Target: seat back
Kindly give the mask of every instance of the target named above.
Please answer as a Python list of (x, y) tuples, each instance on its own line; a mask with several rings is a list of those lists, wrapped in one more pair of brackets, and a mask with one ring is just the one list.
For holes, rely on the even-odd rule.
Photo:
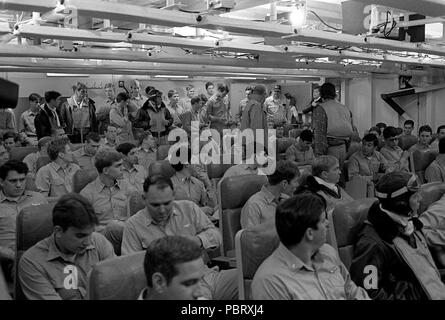
[(218, 204), (220, 215), (219, 225), (222, 233), (223, 241), (221, 248), (221, 252), (223, 256), (226, 256), (227, 252), (234, 249), (234, 239), (237, 231), (241, 229), (240, 217), (242, 208), (247, 201), (252, 195), (261, 190), (261, 187), (268, 181), (267, 176), (261, 175), (245, 175), (243, 176), (235, 176), (222, 179), (218, 184), (217, 190), (218, 196)]
[(134, 192), (130, 194), (128, 200), (128, 216), (131, 216), (135, 214), (139, 211), (145, 208), (145, 203), (141, 193), (139, 192)]
[(50, 235), (53, 231), (52, 216), (52, 211), (56, 202), (53, 202), (49, 204), (27, 207), (21, 210), (17, 216), (16, 231), (16, 254), (14, 278), (14, 295), (16, 300), (25, 299), (19, 283), (17, 268), (19, 260), (23, 253), (37, 243)]
[(356, 152), (361, 150), (362, 146), (363, 145), (359, 142), (352, 141), (349, 146), (346, 157), (346, 159), (348, 159)]
[(234, 164), (222, 164), (224, 163), (216, 164), (211, 163), (207, 165), (207, 171), (209, 179), (221, 179), (224, 175), (224, 173)]
[(429, 149), (425, 150), (415, 150), (410, 156), (411, 171), (415, 172), (418, 176), (421, 182), (425, 184), (425, 172), (429, 165), (434, 161), (438, 154), (438, 150), (432, 150)]
[(145, 251), (125, 256), (118, 257), (110, 260), (106, 260), (98, 263), (93, 267), (89, 277), (89, 285), (88, 294), (90, 300), (136, 300), (142, 290), (146, 285), (146, 279), (143, 264), (145, 255)]
[(355, 200), (351, 202), (343, 204), (339, 204), (333, 211), (332, 215), (328, 215), (329, 221), (329, 229), (332, 230), (331, 235), (332, 239), (328, 239), (330, 244), (337, 248), (340, 258), (348, 270), (352, 261), (354, 246), (357, 240), (357, 235), (367, 217), (369, 209), (376, 200), (375, 198), (367, 198), (363, 199)]
[(161, 161), (156, 161), (151, 163), (149, 166), (148, 170), (148, 174), (149, 176), (158, 175), (162, 175), (166, 177), (170, 178), (175, 174), (175, 170), (174, 169), (171, 165), (168, 160), (159, 160)]
[(50, 158), (47, 156), (42, 156), (44, 157), (40, 157), (37, 159), (36, 166), (36, 172), (42, 167), (50, 163)]
[(421, 199), (422, 198), (420, 202), (418, 214), (420, 214), (424, 212), (431, 204), (437, 201), (444, 195), (445, 191), (445, 183), (439, 182), (432, 182), (430, 183), (424, 184), (420, 187), (419, 191), (421, 195)]
[(399, 147), (403, 150), (407, 150), (412, 146), (417, 143), (418, 140), (417, 137), (411, 135), (409, 136), (405, 135), (401, 135), (400, 137), (399, 135), (399, 141), (398, 143)]
[(157, 150), (156, 153), (156, 160), (165, 160), (167, 158), (169, 149), (170, 149), (171, 145), (160, 145)]
[(247, 300), (251, 299), (251, 294), (250, 285), (257, 270), (263, 261), (272, 254), (274, 250), (278, 247), (279, 240), (273, 220), (248, 229), (243, 229), (237, 232), (235, 239), (235, 245), (237, 266), (238, 288), (238, 292), (239, 300)]
[(78, 193), (90, 183), (95, 180), (98, 176), (98, 171), (95, 169), (82, 169), (77, 171), (76, 171), (73, 177), (73, 191), (74, 193)]
[(28, 155), (32, 153), (34, 153), (38, 151), (38, 148), (35, 146), (28, 146), (24, 147), (15, 147), (11, 148), (10, 152), (10, 160), (24, 161), (22, 160)]

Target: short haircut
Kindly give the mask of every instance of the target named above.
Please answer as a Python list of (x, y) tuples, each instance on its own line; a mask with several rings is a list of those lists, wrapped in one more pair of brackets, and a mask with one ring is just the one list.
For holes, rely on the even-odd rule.
[(323, 99), (335, 99), (336, 95), (336, 91), (335, 87), (332, 83), (326, 82), (320, 88), (320, 97)]
[(145, 89), (146, 94), (148, 95), (150, 92), (150, 91), (155, 90), (155, 87), (151, 86), (147, 86)]
[(308, 228), (317, 229), (317, 225), (320, 220), (320, 216), (326, 209), (326, 200), (321, 196), (317, 194), (308, 192), (293, 196), (292, 198), (286, 200), (278, 205), (276, 211), (276, 229), (281, 242), (287, 247), (291, 247), (299, 244), (302, 240), (306, 231)]
[(195, 96), (191, 98), (191, 105), (199, 103), (201, 100), (202, 99), (198, 96)]
[(205, 85), (205, 89), (207, 90), (209, 86), (213, 86), (214, 88), (214, 83), (210, 82), (207, 82)]
[(127, 143), (123, 143), (118, 146), (117, 145), (116, 151), (123, 154), (123, 155), (127, 156), (130, 151), (137, 147), (134, 144), (126, 142)]
[(300, 135), (300, 140), (305, 141), (307, 141), (312, 142), (313, 140), (313, 135), (312, 131), (311, 131), (307, 129), (306, 129), (302, 131)]
[(79, 194), (71, 193), (59, 198), (53, 209), (52, 221), (54, 226), (60, 226), (64, 232), (70, 227), (81, 229), (98, 224), (98, 219), (93, 207), (88, 200)]
[(400, 133), (398, 129), (392, 126), (389, 126), (384, 129), (383, 134), (384, 139), (389, 139), (389, 138), (398, 136)]
[(368, 131), (370, 133), (372, 131), (374, 131), (378, 133), (379, 135), (380, 133), (380, 129), (376, 126), (371, 127)]
[(266, 92), (266, 87), (262, 85), (258, 85), (254, 87), (251, 92), (255, 94), (262, 95), (264, 95)]
[(94, 161), (95, 166), (99, 173), (100, 174), (102, 173), (104, 168), (111, 166), (114, 163), (119, 161), (122, 159), (122, 155), (118, 152), (115, 150), (111, 148), (102, 148), (97, 151), (97, 152), (95, 156), (95, 163)]
[(125, 92), (121, 92), (116, 96), (116, 100), (118, 103), (122, 101), (126, 101), (130, 99), (130, 96)]
[(65, 137), (61, 137), (63, 138), (58, 138), (54, 139), (49, 143), (47, 151), (49, 157), (51, 161), (55, 161), (58, 157), (60, 152), (61, 153), (65, 153), (66, 148), (65, 146), (70, 144), (70, 140)]
[(328, 171), (340, 161), (335, 157), (331, 155), (323, 155), (314, 159), (312, 167), (312, 174), (317, 177), (321, 177), (321, 175), (323, 171)]
[(10, 138), (13, 138), (15, 142), (19, 140), (18, 136), (15, 132), (11, 131), (9, 131), (4, 133), (2, 139), (3, 137), (3, 141), (5, 141)]
[(224, 92), (229, 93), (229, 89), (227, 85), (226, 84), (218, 83), (217, 86), (217, 90), (221, 92)]
[(439, 134), (442, 129), (445, 129), (445, 125), (440, 125), (437, 129), (437, 134)]
[(179, 273), (176, 267), (179, 264), (193, 261), (202, 257), (202, 253), (199, 245), (187, 238), (179, 236), (166, 236), (153, 241), (148, 246), (145, 254), (144, 263), (144, 270), (148, 288), (153, 286), (152, 279), (153, 274), (158, 272), (162, 274), (168, 283)]
[(58, 92), (54, 91), (46, 91), (44, 95), (45, 101), (46, 103), (50, 103), (50, 101), (55, 100), (61, 96), (62, 95)]
[(34, 102), (38, 102), (38, 104), (41, 100), (41, 96), (39, 94), (35, 93), (31, 93), (29, 96), (29, 101), (32, 102), (30, 101)]
[(369, 134), (369, 133), (367, 134), (363, 137), (362, 142), (373, 142), (373, 144), (376, 148), (379, 144), (378, 136), (377, 138), (374, 134)]
[(27, 166), (24, 162), (15, 160), (9, 160), (1, 166), (0, 167), (0, 179), (5, 180), (8, 175), (9, 171), (15, 171), (20, 174), (25, 174), (25, 176), (26, 176), (29, 170)]
[(143, 185), (143, 189), (146, 194), (151, 186), (153, 185), (162, 190), (168, 187), (170, 187), (173, 191), (173, 186), (172, 182), (170, 178), (162, 175), (154, 175), (146, 178)]
[(375, 125), (375, 126), (379, 128), (379, 132), (383, 127), (383, 129), (387, 127), (387, 125), (385, 123), (381, 122), (380, 122)]
[(419, 135), (423, 132), (429, 132), (431, 134), (433, 133), (432, 128), (428, 125), (424, 125), (420, 127), (419, 130)]
[(168, 99), (169, 98), (171, 98), (176, 94), (177, 94), (179, 93), (175, 90), (169, 90), (167, 94)]
[(199, 94), (198, 96), (202, 102), (203, 101), (205, 103), (207, 103), (208, 99), (206, 95), (204, 94)]
[(141, 133), (138, 136), (138, 141), (139, 145), (142, 145), (143, 141), (147, 138), (151, 136), (153, 136), (150, 131), (145, 131)]
[(412, 125), (410, 126), (414, 127), (414, 121), (412, 120), (407, 120), (404, 122), (404, 126), (407, 125)]
[(42, 138), (38, 141), (37, 145), (39, 150), (41, 150), (44, 146), (52, 141), (52, 138), (48, 136), (46, 136)]
[(190, 84), (186, 86), (186, 91), (191, 91), (189, 90), (194, 89), (194, 86), (192, 84)]
[(101, 139), (100, 135), (96, 132), (90, 132), (86, 135), (85, 140), (86, 142), (90, 142), (93, 141), (97, 143), (99, 143)]
[(87, 88), (86, 84), (85, 84), (81, 82), (77, 82), (73, 87), (73, 89), (77, 90), (76, 91), (84, 89), (85, 90), (87, 90)]
[(295, 162), (287, 160), (281, 160), (277, 162), (276, 168), (273, 174), (269, 175), (268, 176), (268, 181), (270, 185), (276, 185), (285, 180), (289, 182), (295, 178), (300, 176), (300, 172), (298, 166)]

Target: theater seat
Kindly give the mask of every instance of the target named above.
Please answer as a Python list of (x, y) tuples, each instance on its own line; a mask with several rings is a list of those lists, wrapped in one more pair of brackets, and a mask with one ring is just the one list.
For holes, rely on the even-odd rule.
[(235, 245), (237, 266), (238, 286), (238, 292), (239, 300), (250, 300), (251, 296), (250, 285), (257, 270), (263, 261), (272, 254), (274, 250), (278, 247), (279, 240), (273, 220), (256, 226), (255, 227), (238, 231), (235, 237)]
[(28, 155), (32, 153), (34, 153), (38, 151), (38, 148), (35, 146), (28, 146), (24, 147), (15, 147), (11, 148), (10, 153), (10, 160), (24, 161), (22, 160)]
[(42, 167), (50, 163), (50, 161), (49, 157), (45, 156), (41, 157), (40, 156), (37, 160), (36, 165), (36, 172)]
[(44, 205), (32, 206), (22, 209), (17, 216), (16, 237), (16, 254), (14, 278), (14, 295), (16, 300), (25, 299), (24, 295), (20, 287), (17, 270), (18, 262), (23, 253), (41, 240), (49, 236), (53, 232), (52, 213), (55, 203), (52, 203)]
[(403, 150), (407, 150), (412, 146), (417, 143), (418, 140), (417, 137), (411, 135), (409, 136), (405, 135), (401, 135), (400, 137), (399, 135), (399, 141), (398, 143), (399, 147)]
[(165, 160), (167, 158), (169, 149), (170, 149), (171, 145), (160, 145), (157, 150), (156, 153), (156, 160)]
[(357, 234), (361, 229), (364, 222), (366, 220), (369, 209), (376, 200), (375, 198), (368, 198), (353, 201), (345, 204), (339, 204), (334, 210), (333, 215), (328, 215), (329, 221), (330, 237), (327, 242), (336, 248), (342, 261), (348, 270), (352, 262), (354, 246), (357, 240)]
[(228, 252), (234, 249), (234, 240), (236, 232), (241, 229), (240, 217), (242, 208), (247, 201), (252, 195), (261, 190), (261, 187), (268, 182), (267, 176), (261, 175), (245, 175), (243, 176), (236, 176), (225, 178), (218, 183), (217, 191), (218, 197), (218, 205), (220, 216), (219, 225), (221, 229), (223, 239), (223, 243), (221, 247), (222, 256), (226, 256)]
[(136, 300), (142, 290), (146, 285), (146, 279), (143, 266), (145, 251), (100, 262), (95, 265), (92, 270), (89, 277), (89, 285), (88, 294), (90, 300)]
[(425, 150), (417, 150), (413, 152), (410, 156), (411, 171), (416, 173), (422, 183), (425, 183), (425, 172), (429, 165), (434, 161), (438, 154), (438, 150), (432, 150), (429, 149)]
[(151, 163), (149, 166), (148, 170), (148, 174), (149, 176), (158, 175), (162, 175), (166, 177), (170, 178), (176, 173), (174, 169), (167, 160), (159, 160), (161, 161), (156, 161)]
[(430, 183), (427, 183), (422, 185), (419, 190), (422, 199), (420, 202), (419, 210), (418, 213), (420, 214), (424, 212), (431, 204), (437, 201), (442, 197), (445, 192), (445, 183), (439, 182), (434, 182)]
[(90, 183), (95, 180), (98, 176), (98, 171), (95, 169), (82, 169), (77, 171), (76, 171), (73, 177), (73, 191), (74, 193), (78, 193)]

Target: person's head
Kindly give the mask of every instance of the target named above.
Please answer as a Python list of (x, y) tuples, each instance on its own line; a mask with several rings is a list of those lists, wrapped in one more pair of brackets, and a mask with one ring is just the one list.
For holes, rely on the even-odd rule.
[(312, 167), (312, 174), (317, 177), (329, 183), (335, 184), (339, 182), (340, 178), (340, 171), (339, 162), (337, 158), (333, 156), (329, 155), (325, 155), (315, 158)]
[(299, 144), (303, 150), (309, 150), (310, 146), (311, 147), (313, 140), (313, 133), (309, 130), (303, 130), (299, 136), (300, 140)]
[(147, 96), (149, 95), (150, 91), (154, 90), (156, 88), (152, 86), (148, 86), (145, 88), (145, 92)]
[(191, 99), (195, 94), (195, 90), (194, 86), (190, 84), (191, 85), (186, 86), (186, 91), (187, 97)]
[(221, 99), (225, 97), (229, 92), (229, 89), (227, 85), (220, 83), (218, 83), (217, 86), (217, 97)]
[(49, 107), (53, 108), (53, 109), (57, 107), (59, 103), (59, 98), (60, 100), (61, 95), (59, 92), (53, 91), (46, 91), (44, 97), (45, 95), (45, 101)]
[(368, 130), (369, 135), (370, 134), (372, 134), (376, 136), (377, 137), (381, 136), (380, 135), (380, 129), (378, 127), (374, 126), (372, 127)]
[(115, 98), (115, 87), (113, 83), (106, 83), (104, 87), (105, 94), (107, 99), (114, 100)]
[(377, 122), (376, 127), (379, 128), (379, 135), (380, 137), (383, 133), (383, 130), (388, 126), (385, 123), (381, 122), (379, 123), (378, 124)]
[(398, 145), (399, 137), (400, 133), (401, 135), (401, 129), (398, 129), (392, 126), (387, 126), (383, 131), (383, 136), (388, 147), (393, 148), (397, 146)]
[(86, 141), (85, 146), (85, 151), (89, 154), (94, 156), (100, 147), (101, 146), (100, 143), (101, 138), (99, 134), (95, 132), (89, 132), (86, 137), (85, 140)]
[(159, 299), (166, 300), (190, 300), (197, 299), (201, 294), (199, 283), (204, 274), (204, 264), (200, 247), (195, 243), (187, 238), (179, 236), (167, 236), (158, 239), (150, 243), (146, 250), (144, 262), (144, 270), (147, 282), (147, 286)]
[(61, 138), (66, 137), (66, 135), (65, 130), (61, 127), (54, 127), (52, 128), (51, 129), (51, 137), (54, 138)]
[(441, 154), (445, 154), (445, 138), (440, 138), (439, 141), (438, 145), (439, 147), (439, 153)]
[(91, 244), (91, 236), (98, 222), (97, 216), (92, 205), (89, 201), (79, 194), (72, 193), (61, 196), (53, 209), (53, 214), (52, 218), (55, 240), (60, 251), (69, 254), (82, 254)]
[(187, 153), (187, 159), (181, 160), (181, 148), (179, 148), (176, 152), (176, 158), (180, 160), (176, 163), (170, 163), (170, 164), (176, 172), (182, 172), (188, 175), (191, 175), (189, 168), (191, 162), (192, 152), (190, 147), (189, 146)]
[(445, 137), (445, 125), (440, 125), (437, 129), (437, 139), (439, 140), (444, 137)]
[(51, 161), (61, 160), (65, 162), (66, 163), (70, 163), (74, 162), (74, 158), (72, 152), (70, 142), (68, 138), (54, 138), (49, 144), (47, 149), (48, 157), (49, 157)]
[(320, 195), (312, 193), (302, 193), (284, 201), (277, 206), (276, 213), (276, 229), (280, 240), (283, 245), (290, 249), (300, 245), (304, 246), (312, 252), (316, 252), (326, 241), (326, 234), (328, 227), (326, 204), (325, 199)]
[(404, 172), (393, 172), (385, 174), (381, 177), (375, 187), (375, 195), (379, 200), (383, 208), (384, 209), (403, 216), (407, 216), (412, 212), (416, 213), (421, 200), (421, 196), (419, 192), (417, 192), (420, 185), (416, 175)]
[(122, 165), (123, 161), (122, 158), (122, 154), (111, 148), (100, 148), (95, 155), (95, 159), (94, 163), (97, 170), (99, 174), (109, 178), (113, 180), (121, 179), (123, 175), (122, 169)]
[(198, 112), (202, 108), (204, 103), (201, 99), (200, 97), (196, 96), (191, 99), (191, 103), (192, 109), (194, 112)]
[(280, 186), (280, 192), (284, 193), (288, 195), (292, 195), (295, 190), (298, 186), (298, 180), (300, 176), (300, 172), (298, 166), (295, 162), (286, 160), (282, 160), (277, 163), (275, 171), (272, 175), (268, 175), (268, 181), (271, 186)]
[(250, 98), (262, 104), (266, 98), (267, 93), (266, 88), (265, 86), (261, 85), (256, 85), (252, 90), (251, 95), (250, 93)]
[(424, 125), (419, 128), (419, 143), (422, 145), (429, 145), (431, 141), (432, 137), (432, 128), (428, 125)]
[(153, 102), (157, 105), (160, 105), (162, 102), (162, 92), (156, 89), (154, 89), (150, 91), (148, 95), (148, 100), (152, 101)]
[(246, 87), (245, 92), (246, 99), (247, 97), (248, 99), (253, 90), (253, 87), (250, 86)]
[(52, 138), (47, 136), (42, 138), (38, 141), (37, 147), (38, 145), (38, 149), (41, 154), (46, 155), (47, 153), (48, 146), (52, 139)]
[(33, 93), (29, 95), (29, 103), (30, 109), (31, 111), (35, 111), (38, 110), (41, 99), (41, 97), (40, 95), (36, 93)]
[(8, 161), (10, 156), (9, 157), (9, 153), (5, 146), (2, 144), (0, 144), (0, 165), (1, 165)]
[(130, 98), (130, 97), (127, 93), (123, 92), (120, 92), (116, 97), (116, 102), (118, 106), (119, 107), (123, 109), (123, 108), (127, 107), (128, 103), (128, 101)]
[(156, 147), (156, 141), (152, 134), (148, 131), (146, 131), (141, 134), (140, 134), (138, 138), (139, 138), (138, 143), (139, 141), (139, 146), (146, 149), (152, 149)]
[(214, 87), (215, 87), (213, 83), (212, 82), (208, 82), (205, 84), (205, 88), (209, 96), (213, 96), (214, 92)]
[(138, 164), (138, 160), (137, 153), (138, 149), (137, 148), (134, 144), (130, 143), (121, 143), (115, 150), (123, 155), (123, 161), (129, 163), (127, 164), (133, 165)]
[(273, 89), (273, 97), (277, 99), (281, 97), (281, 94), (282, 90), (280, 85), (275, 85)]
[(179, 101), (179, 95), (177, 91), (175, 90), (169, 90), (167, 94), (169, 100), (173, 103), (177, 104)]
[(320, 97), (323, 99), (335, 99), (337, 95), (336, 96), (336, 92), (335, 85), (331, 83), (327, 82), (320, 87)]
[(16, 147), (16, 141), (18, 140), (18, 136), (13, 132), (12, 131), (4, 133), (3, 137), (4, 145), (9, 152), (12, 149), (10, 148)]
[(320, 87), (319, 85), (315, 85), (313, 88), (312, 93), (314, 101), (315, 100), (317, 100), (320, 96)]
[(411, 135), (412, 132), (414, 128), (414, 121), (412, 120), (406, 120), (404, 123), (404, 134), (407, 135)]
[(130, 83), (130, 91), (133, 97), (138, 97), (140, 94), (141, 89), (141, 85), (139, 81), (137, 80), (132, 80)]
[(108, 124), (107, 129), (105, 133), (105, 136), (108, 142), (115, 143), (117, 136), (117, 128), (115, 126), (109, 125)]
[(370, 156), (373, 154), (379, 143), (378, 138), (373, 134), (367, 134), (363, 137), (362, 142), (362, 151), (365, 156)]
[(3, 192), (5, 196), (14, 198), (22, 196), (25, 191), (26, 183), (26, 176), (28, 172), (28, 168), (26, 164), (20, 161), (14, 160), (10, 160), (0, 166), (0, 185)]
[(81, 82), (77, 82), (75, 85), (75, 90), (74, 94), (77, 101), (80, 101), (86, 98), (88, 91), (86, 84), (85, 84)]
[(144, 181), (143, 190), (143, 198), (148, 212), (153, 220), (157, 224), (164, 225), (168, 222), (170, 218), (172, 213), (172, 209), (174, 198), (173, 185), (171, 180), (167, 177), (160, 175), (153, 175), (155, 176), (150, 176)]

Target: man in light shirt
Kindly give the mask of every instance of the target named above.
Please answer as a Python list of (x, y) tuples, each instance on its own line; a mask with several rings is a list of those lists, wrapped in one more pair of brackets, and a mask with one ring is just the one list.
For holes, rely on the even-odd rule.
[(35, 118), (40, 111), (40, 107), (39, 105), (41, 98), (38, 94), (32, 93), (29, 97), (29, 109), (23, 112), (19, 119), (18, 128), (18, 132), (24, 132), (27, 136), (29, 138), (36, 142), (37, 142), (36, 133), (36, 129), (34, 123)]
[(100, 146), (100, 137), (98, 133), (94, 132), (89, 132), (85, 138), (85, 142), (84, 146), (73, 152), (73, 155), (77, 163), (81, 169), (90, 170), (95, 170), (94, 161), (94, 157), (98, 150)]
[(116, 151), (122, 154), (123, 158), (123, 167), (122, 165), (123, 178), (126, 182), (139, 192), (143, 192), (143, 184), (148, 175), (148, 171), (149, 170), (138, 164), (138, 156), (137, 156), (139, 148), (137, 148), (134, 144), (130, 143), (121, 143), (116, 149)]

